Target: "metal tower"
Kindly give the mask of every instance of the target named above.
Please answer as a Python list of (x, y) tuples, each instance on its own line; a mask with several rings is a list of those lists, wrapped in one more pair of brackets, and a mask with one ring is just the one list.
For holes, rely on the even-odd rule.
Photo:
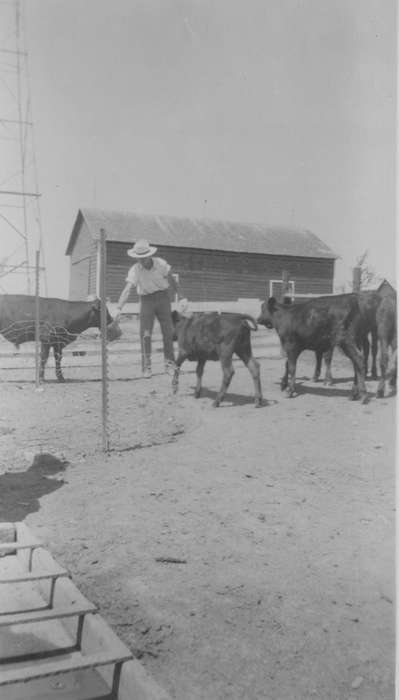
[(39, 286), (40, 275), (37, 271), (38, 250), (40, 255), (40, 266), (46, 294), (47, 286), (45, 271), (37, 166), (35, 154), (30, 85), (23, 2), (19, 0), (0, 1), (0, 182), (0, 293), (22, 293), (35, 294)]

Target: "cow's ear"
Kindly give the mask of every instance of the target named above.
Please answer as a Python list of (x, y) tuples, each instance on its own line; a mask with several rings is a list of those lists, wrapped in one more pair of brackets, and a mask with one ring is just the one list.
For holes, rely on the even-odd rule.
[(269, 312), (272, 313), (274, 312), (277, 306), (277, 301), (275, 297), (270, 297), (267, 304)]

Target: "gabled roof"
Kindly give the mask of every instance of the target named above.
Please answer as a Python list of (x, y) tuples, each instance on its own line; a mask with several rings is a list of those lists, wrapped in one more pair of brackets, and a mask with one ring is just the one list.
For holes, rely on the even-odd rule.
[(132, 243), (141, 238), (147, 239), (151, 244), (175, 247), (264, 254), (336, 259), (337, 255), (313, 233), (307, 230), (280, 226), (267, 226), (262, 224), (234, 223), (229, 221), (149, 215), (83, 208), (79, 210), (65, 253), (70, 256), (84, 219), (93, 238), (98, 238), (101, 228), (105, 229), (109, 241)]

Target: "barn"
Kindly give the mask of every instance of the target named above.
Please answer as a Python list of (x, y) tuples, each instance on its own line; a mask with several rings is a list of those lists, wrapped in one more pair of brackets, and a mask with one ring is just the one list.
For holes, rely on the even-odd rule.
[[(144, 238), (158, 248), (158, 254), (170, 263), (188, 299), (200, 308), (205, 308), (213, 303), (231, 304), (244, 299), (263, 299), (270, 295), (281, 296), (283, 284), (293, 298), (333, 293), (334, 262), (338, 256), (315, 234), (307, 230), (285, 227), (214, 220), (148, 215), (85, 208), (79, 210), (67, 246), (66, 255), (70, 256), (70, 300), (83, 300), (90, 296), (99, 294), (99, 237), (101, 228), (106, 231), (106, 268), (107, 294), (110, 302), (116, 302), (123, 288), (128, 269), (134, 262), (126, 253), (136, 240)], [(125, 311), (135, 310), (138, 299), (133, 291)]]

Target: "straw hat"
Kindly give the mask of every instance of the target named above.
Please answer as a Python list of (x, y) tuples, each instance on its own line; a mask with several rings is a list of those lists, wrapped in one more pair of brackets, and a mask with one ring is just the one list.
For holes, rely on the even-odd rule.
[(141, 239), (136, 242), (132, 248), (127, 251), (127, 254), (131, 257), (139, 259), (149, 257), (154, 254), (157, 250), (156, 246), (151, 246), (146, 239)]

